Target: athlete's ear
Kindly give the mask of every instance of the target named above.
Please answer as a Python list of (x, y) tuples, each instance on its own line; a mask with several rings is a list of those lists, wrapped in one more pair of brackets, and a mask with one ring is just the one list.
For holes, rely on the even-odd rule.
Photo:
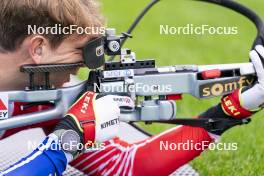
[(29, 53), (31, 57), (35, 64), (39, 64), (43, 63), (44, 56), (44, 52), (49, 48), (49, 44), (48, 40), (44, 37), (40, 35), (36, 35), (31, 38), (29, 42)]

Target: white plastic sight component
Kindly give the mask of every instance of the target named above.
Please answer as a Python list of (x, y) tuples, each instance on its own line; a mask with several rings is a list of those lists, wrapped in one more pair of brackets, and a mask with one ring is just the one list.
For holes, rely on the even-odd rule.
[(126, 49), (122, 49), (121, 52), (121, 63), (135, 63), (136, 61), (136, 55), (135, 53), (130, 51), (131, 50)]
[(107, 28), (105, 32), (106, 34), (106, 36), (115, 36), (116, 34), (116, 29), (114, 28)]

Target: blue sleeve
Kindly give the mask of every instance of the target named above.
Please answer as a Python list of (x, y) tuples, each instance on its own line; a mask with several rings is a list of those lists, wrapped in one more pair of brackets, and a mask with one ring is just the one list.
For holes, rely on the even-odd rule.
[(67, 161), (66, 157), (64, 153), (60, 148), (57, 140), (49, 136), (44, 140), (42, 144), (29, 155), (27, 157), (23, 158), (19, 161), (2, 172), (0, 172), (0, 175), (11, 176), (56, 176), (54, 175), (59, 176), (65, 171), (67, 165)]

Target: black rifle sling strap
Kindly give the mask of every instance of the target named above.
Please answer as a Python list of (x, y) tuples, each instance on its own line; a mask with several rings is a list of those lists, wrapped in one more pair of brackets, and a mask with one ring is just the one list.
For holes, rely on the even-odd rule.
[(152, 121), (150, 122), (157, 123), (164, 123), (171, 124), (186, 125), (195, 127), (199, 127), (203, 128), (209, 132), (213, 133), (214, 134), (221, 134), (228, 129), (234, 126), (239, 125), (247, 124), (252, 120), (248, 118), (247, 119), (243, 119), (225, 118), (203, 118), (193, 119), (189, 118), (191, 119), (175, 119), (163, 121), (161, 120), (156, 121)]

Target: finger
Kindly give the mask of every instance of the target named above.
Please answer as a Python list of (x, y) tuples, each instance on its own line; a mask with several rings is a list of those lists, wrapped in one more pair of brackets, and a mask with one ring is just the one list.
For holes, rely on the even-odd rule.
[(263, 60), (264, 58), (264, 47), (261, 45), (257, 45), (255, 48), (258, 53), (259, 53)]
[(255, 51), (251, 51), (250, 53), (250, 57), (256, 71), (258, 78), (259, 83), (264, 84), (264, 69), (260, 58), (257, 52)]

